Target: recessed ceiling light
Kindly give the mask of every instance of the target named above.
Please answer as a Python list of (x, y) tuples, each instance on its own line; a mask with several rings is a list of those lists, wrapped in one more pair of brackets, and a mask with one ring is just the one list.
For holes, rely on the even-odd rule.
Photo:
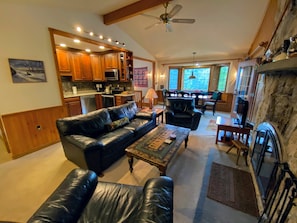
[(77, 27), (76, 29), (79, 33), (80, 32), (82, 31), (81, 27)]
[(91, 52), (91, 50), (89, 49), (85, 49), (86, 52)]
[(100, 49), (105, 49), (105, 47), (103, 46), (99, 46)]
[(76, 43), (80, 43), (80, 41), (81, 40), (77, 39), (72, 40)]
[(66, 47), (66, 44), (62, 43), (59, 45), (62, 47)]

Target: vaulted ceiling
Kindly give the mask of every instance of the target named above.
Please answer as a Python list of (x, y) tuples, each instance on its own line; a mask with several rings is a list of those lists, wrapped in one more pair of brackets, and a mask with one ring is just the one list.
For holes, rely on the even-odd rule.
[[(99, 16), (105, 16), (104, 21), (120, 28), (130, 36), (158, 60), (161, 61), (174, 61), (192, 58), (193, 52), (197, 52), (196, 59), (225, 59), (230, 58), (245, 57), (258, 31), (270, 0), (174, 0), (169, 2), (168, 9), (169, 13), (176, 4), (183, 6), (173, 18), (175, 19), (184, 18), (195, 19), (195, 23), (191, 24), (179, 23), (171, 23), (172, 32), (166, 32), (165, 24), (161, 23), (157, 18), (166, 11), (163, 5), (165, 0), (84, 0), (83, 5), (81, 0), (62, 1), (60, 0), (26, 0), (26, 2), (49, 7), (56, 7), (68, 9), (78, 10), (91, 13), (95, 13)], [(14, 2), (20, 2), (23, 0), (10, 0)], [(107, 15), (112, 12), (115, 14)]]

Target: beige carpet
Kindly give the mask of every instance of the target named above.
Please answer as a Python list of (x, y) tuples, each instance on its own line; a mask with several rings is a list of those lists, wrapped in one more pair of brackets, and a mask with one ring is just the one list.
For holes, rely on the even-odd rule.
[[(0, 221), (8, 221), (25, 222), (53, 191), (60, 183), (69, 172), (77, 166), (69, 161), (65, 158), (61, 144), (57, 143), (44, 149), (17, 159), (0, 164)], [(188, 223), (193, 222), (198, 199), (199, 199), (206, 161), (211, 148), (215, 148), (215, 155), (214, 160), (231, 166), (235, 166), (236, 155), (232, 154), (228, 155), (225, 152), (228, 147), (221, 145), (215, 145), (215, 133), (210, 131), (205, 131), (209, 121), (213, 116), (205, 116), (202, 117), (201, 122), (197, 131), (192, 131), (189, 138), (188, 147), (186, 150), (182, 149), (179, 154), (171, 163), (166, 174), (173, 178), (175, 187), (174, 190), (174, 222), (179, 222)], [(98, 181), (105, 181), (116, 182), (134, 185), (143, 185), (146, 180), (152, 177), (159, 177), (159, 171), (154, 167), (141, 161), (137, 161), (134, 165), (134, 170), (132, 174), (129, 171), (127, 158), (125, 156), (104, 172), (105, 176)], [(240, 168), (246, 168), (243, 164)], [(221, 213), (228, 215), (230, 213)]]

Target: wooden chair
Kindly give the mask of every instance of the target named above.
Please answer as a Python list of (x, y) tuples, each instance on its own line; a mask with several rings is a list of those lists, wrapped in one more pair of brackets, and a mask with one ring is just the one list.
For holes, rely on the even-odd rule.
[(242, 152), (245, 159), (246, 166), (248, 166), (247, 159), (249, 148), (248, 142), (250, 134), (251, 129), (247, 128), (241, 128), (237, 130), (236, 133), (234, 131), (234, 139), (231, 140), (232, 144), (231, 146), (226, 153), (228, 153), (234, 148), (238, 149), (237, 150), (237, 156), (236, 165), (238, 165), (239, 158), (241, 153)]
[(211, 98), (210, 99), (205, 101), (203, 105), (201, 110), (204, 115), (205, 110), (209, 107), (211, 107), (213, 112), (213, 116), (215, 114), (217, 101), (221, 99), (221, 94), (223, 93), (219, 92), (214, 92)]

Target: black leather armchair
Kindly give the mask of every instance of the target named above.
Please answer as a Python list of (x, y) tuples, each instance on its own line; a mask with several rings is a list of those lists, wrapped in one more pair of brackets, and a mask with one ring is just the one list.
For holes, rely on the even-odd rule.
[(42, 223), (57, 222), (70, 223), (77, 222), (116, 223), (120, 222), (131, 223), (137, 222), (138, 223), (144, 222), (157, 223), (173, 223), (173, 182), (171, 178), (165, 176), (163, 177), (149, 179), (143, 187), (107, 182), (98, 182), (98, 178), (94, 171), (79, 169), (72, 170), (63, 182), (59, 186), (31, 217), (27, 223)]
[(198, 127), (202, 113), (198, 110), (195, 107), (195, 102), (194, 98), (181, 98), (175, 97), (173, 98), (167, 98), (166, 105), (166, 110), (165, 114), (166, 120), (166, 124), (169, 124), (184, 127), (189, 128), (192, 130), (196, 130)]

